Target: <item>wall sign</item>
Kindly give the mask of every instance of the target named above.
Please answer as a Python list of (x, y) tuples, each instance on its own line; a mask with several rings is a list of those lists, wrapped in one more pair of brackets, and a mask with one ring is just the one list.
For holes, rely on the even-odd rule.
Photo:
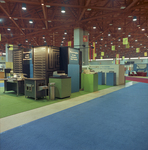
[(79, 50), (73, 49), (74, 48), (69, 48), (69, 64), (79, 64)]

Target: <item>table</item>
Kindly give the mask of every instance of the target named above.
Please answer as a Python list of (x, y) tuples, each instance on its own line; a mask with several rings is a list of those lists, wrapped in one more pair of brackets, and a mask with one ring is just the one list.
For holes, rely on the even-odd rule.
[(4, 94), (6, 90), (7, 91), (12, 91), (12, 90), (16, 92), (18, 97), (19, 94), (24, 94), (24, 80), (22, 79), (20, 80), (16, 79), (14, 80), (4, 79)]

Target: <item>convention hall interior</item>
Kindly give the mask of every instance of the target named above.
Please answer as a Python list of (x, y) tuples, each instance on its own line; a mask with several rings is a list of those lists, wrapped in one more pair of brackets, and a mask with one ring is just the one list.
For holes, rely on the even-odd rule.
[(0, 0), (0, 150), (148, 150), (148, 130), (147, 126), (148, 122), (148, 36), (148, 0)]

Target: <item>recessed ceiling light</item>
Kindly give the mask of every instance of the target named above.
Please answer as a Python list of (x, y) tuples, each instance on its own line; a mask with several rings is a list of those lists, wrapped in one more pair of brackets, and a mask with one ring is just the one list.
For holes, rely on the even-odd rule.
[(130, 47), (133, 48), (133, 46)]
[(121, 34), (126, 34), (124, 32)]
[(145, 29), (143, 28), (140, 30), (145, 31)]
[(44, 4), (45, 3), (40, 4), (43, 6)]
[(23, 27), (22, 30), (25, 30)]
[(131, 37), (130, 33), (128, 36), (129, 37)]
[(27, 42), (28, 42), (27, 38), (26, 41)]
[(110, 26), (114, 24), (109, 24)]
[(97, 41), (94, 43), (97, 44)]
[(118, 40), (119, 41), (121, 41), (120, 37)]
[(111, 36), (110, 32), (109, 34), (108, 32), (108, 36)]
[(101, 37), (101, 40), (103, 40), (103, 37)]
[(4, 21), (2, 20), (4, 19), (0, 19), (0, 22)]
[(5, 1), (4, 0), (0, 0), (0, 3), (5, 3)]
[(48, 20), (48, 22), (53, 22), (50, 20)]
[(120, 47), (120, 46), (121, 45), (117, 46)]
[(128, 16), (130, 18), (133, 16)]
[(140, 45), (142, 45), (141, 43)]
[(120, 9), (125, 9), (126, 7), (125, 6), (121, 6)]
[(138, 40), (135, 40), (136, 43)]
[(140, 25), (137, 25), (138, 28)]
[(143, 47), (146, 48), (146, 46)]
[(46, 5), (46, 7), (50, 8), (51, 6), (50, 5)]
[(91, 8), (88, 8), (87, 11), (91, 11)]
[(96, 29), (96, 26), (93, 26), (93, 29)]
[(6, 29), (9, 31), (12, 29), (8, 28)]
[(14, 20), (18, 20), (18, 18), (14, 18)]
[(106, 43), (105, 46), (106, 47), (107, 47)]
[(41, 29), (46, 29), (44, 27)]

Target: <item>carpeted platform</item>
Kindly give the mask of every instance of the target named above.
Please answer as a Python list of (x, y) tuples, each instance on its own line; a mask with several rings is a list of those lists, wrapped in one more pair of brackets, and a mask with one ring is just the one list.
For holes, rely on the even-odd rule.
[[(12, 91), (8, 91), (4, 93), (3, 94), (4, 88), (0, 87), (0, 118), (6, 117), (12, 115), (26, 111), (30, 110), (44, 106), (52, 104), (58, 102), (66, 100), (80, 96), (84, 95), (89, 93), (90, 92), (81, 91), (73, 93), (71, 93), (71, 96), (67, 98), (61, 99), (52, 100), (48, 100), (48, 97), (43, 99), (40, 99), (36, 101), (33, 99), (29, 98), (25, 98), (25, 96), (23, 95), (16, 96), (16, 93)], [(113, 86), (102, 85), (98, 85), (98, 90), (106, 89), (107, 88), (111, 87)]]
[(117, 91), (73, 107), (65, 110), (32, 122), (0, 134), (0, 149), (5, 150), (148, 150), (148, 141), (147, 143), (148, 135), (148, 84), (144, 83), (138, 83), (134, 85)]

